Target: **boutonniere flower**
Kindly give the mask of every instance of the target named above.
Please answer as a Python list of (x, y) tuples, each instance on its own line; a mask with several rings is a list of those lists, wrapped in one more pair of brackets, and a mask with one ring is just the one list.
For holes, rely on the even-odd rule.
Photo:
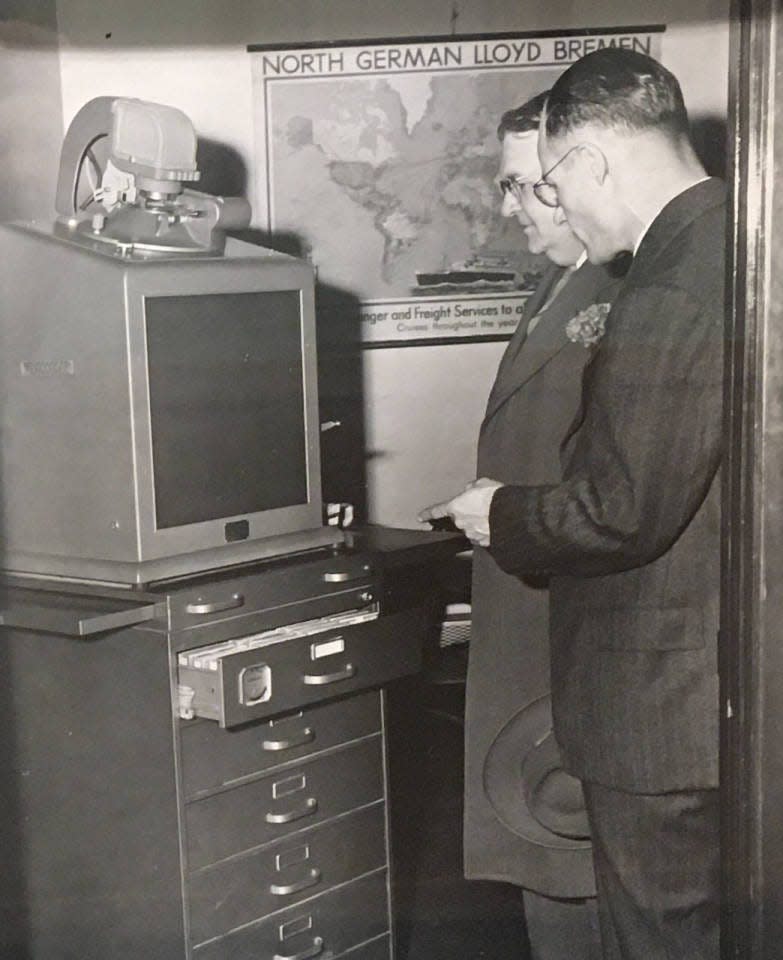
[(565, 330), (568, 339), (576, 343), (580, 343), (586, 348), (593, 346), (604, 336), (606, 320), (611, 308), (611, 303), (595, 303), (577, 313), (567, 324)]

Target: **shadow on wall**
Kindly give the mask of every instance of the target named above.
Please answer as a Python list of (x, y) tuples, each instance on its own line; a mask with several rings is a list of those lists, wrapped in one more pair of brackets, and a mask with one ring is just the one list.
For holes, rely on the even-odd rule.
[(699, 116), (692, 119), (691, 124), (692, 139), (696, 150), (709, 175), (725, 178), (728, 163), (727, 148), (727, 122), (724, 117), (716, 116)]
[(59, 149), (62, 136), (62, 102), (56, 29), (52, 3), (41, 2), (39, 12), (43, 24), (51, 20), (49, 28), (12, 19), (20, 2), (0, 3), (0, 92), (0, 166), (4, 175), (0, 184), (0, 221), (46, 219), (53, 215)]
[(316, 289), (316, 305), (321, 423), (335, 425), (321, 433), (322, 478), (324, 502), (345, 502), (353, 505), (357, 522), (367, 522), (366, 435), (365, 431), (361, 335), (360, 302), (355, 296), (343, 290), (319, 283)]
[(197, 146), (197, 165), (202, 177), (193, 187), (199, 191), (216, 196), (229, 197), (247, 196), (247, 171), (243, 160), (238, 152), (229, 146), (209, 139), (199, 138)]

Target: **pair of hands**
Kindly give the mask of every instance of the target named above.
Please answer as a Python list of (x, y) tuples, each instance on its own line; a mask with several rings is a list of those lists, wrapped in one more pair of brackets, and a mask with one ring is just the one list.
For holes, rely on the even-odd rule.
[(490, 545), (489, 511), (494, 493), (504, 484), (487, 478), (480, 478), (467, 485), (464, 491), (451, 499), (428, 507), (421, 512), (418, 518), (422, 523), (450, 516), (456, 526), (462, 530), (468, 539), (475, 544), (485, 547)]

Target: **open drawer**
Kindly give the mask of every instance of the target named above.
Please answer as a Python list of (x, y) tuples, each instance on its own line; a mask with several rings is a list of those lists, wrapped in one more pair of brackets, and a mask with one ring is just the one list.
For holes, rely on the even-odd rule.
[(178, 654), (179, 714), (184, 719), (199, 717), (215, 720), (223, 727), (231, 727), (357, 690), (380, 685), (419, 669), (423, 642), (428, 620), (425, 609), (414, 608), (386, 616), (368, 615), (331, 626), (330, 618), (321, 618), (326, 628), (296, 636), (295, 624), (288, 633), (276, 631), (183, 651)]

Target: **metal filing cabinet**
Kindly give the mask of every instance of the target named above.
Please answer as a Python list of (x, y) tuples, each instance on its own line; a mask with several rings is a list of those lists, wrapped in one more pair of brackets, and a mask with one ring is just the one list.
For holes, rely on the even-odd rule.
[(385, 551), (356, 549), (258, 565), (137, 592), (6, 578), (2, 609), (2, 687), (4, 776), (0, 825), (0, 868), (8, 879), (0, 893), (0, 908), (9, 921), (0, 928), (0, 954), (24, 960), (229, 960), (304, 960), (311, 957), (389, 960), (393, 952), (384, 683), (418, 669), (425, 634), (431, 627), (431, 594), (425, 569), (453, 544), (411, 534)]
[[(188, 870), (187, 886), (190, 910), (190, 938), (196, 957), (207, 956), (264, 956), (270, 942), (269, 957), (336, 956), (370, 938), (387, 935), (390, 928), (386, 888), (388, 859), (381, 693), (372, 691), (321, 708), (317, 718), (307, 709), (289, 720), (290, 736), (297, 743), (308, 729), (313, 737), (307, 754), (288, 760), (283, 749), (270, 763), (254, 743), (248, 756), (237, 750), (236, 778), (221, 786), (203, 789), (185, 798), (184, 809)], [(336, 896), (353, 902), (353, 915), (342, 920), (339, 931), (330, 931), (328, 902)], [(339, 744), (320, 746), (320, 734), (327, 740), (330, 721), (347, 727)], [(231, 737), (213, 724), (211, 728), (214, 739)], [(344, 724), (343, 707), (349, 706), (351, 723)], [(255, 773), (242, 774), (256, 756)], [(279, 736), (281, 731), (268, 728), (261, 736)], [(369, 898), (364, 889), (377, 891)]]

